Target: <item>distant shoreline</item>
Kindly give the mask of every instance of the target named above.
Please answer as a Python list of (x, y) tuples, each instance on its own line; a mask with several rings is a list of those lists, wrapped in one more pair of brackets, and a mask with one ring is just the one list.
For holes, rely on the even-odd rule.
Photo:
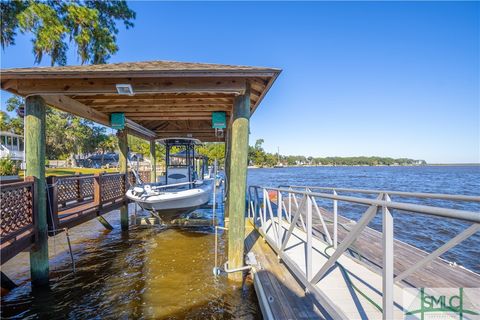
[(441, 164), (437, 164), (431, 163), (433, 164), (427, 164), (427, 166), (480, 166), (480, 163), (461, 163)]
[(444, 167), (450, 166), (454, 167), (455, 166), (479, 166), (480, 168), (480, 163), (457, 163), (453, 164), (436, 164), (414, 165), (294, 165), (288, 166), (286, 165), (280, 168), (270, 167), (266, 166), (262, 167), (258, 166), (248, 166), (248, 169), (272, 169), (293, 168), (297, 168), (320, 167), (439, 167), (446, 166)]

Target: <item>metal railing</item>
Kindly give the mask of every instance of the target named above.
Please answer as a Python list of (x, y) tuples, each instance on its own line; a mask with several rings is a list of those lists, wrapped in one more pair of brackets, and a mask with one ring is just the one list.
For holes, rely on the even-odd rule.
[[(328, 306), (330, 300), (322, 293), (315, 286), (344, 253), (357, 239), (361, 233), (377, 214), (380, 209), (382, 213), (382, 293), (382, 311), (384, 319), (392, 319), (394, 304), (393, 295), (394, 283), (403, 280), (410, 275), (472, 235), (480, 230), (480, 213), (471, 211), (454, 209), (396, 201), (391, 201), (391, 196), (428, 199), (439, 199), (453, 201), (459, 201), (480, 202), (480, 196), (400, 192), (394, 191), (317, 187), (295, 186), (274, 188), (255, 186), (250, 186), (248, 190), (248, 217), (253, 220), (254, 225), (282, 260), (292, 270), (308, 291), (314, 294), (321, 302), (326, 303), (328, 313), (342, 317), (335, 308)], [(394, 272), (394, 239), (393, 234), (394, 222), (391, 209), (399, 213), (406, 212), (455, 219), (472, 224), (456, 236), (395, 277)], [(318, 216), (327, 243), (335, 250), (315, 274), (312, 273), (312, 256), (313, 228), (312, 217), (314, 213)], [(368, 206), (366, 210), (340, 243), (338, 241), (338, 202), (343, 202)], [(296, 226), (303, 229), (306, 235), (305, 271), (301, 269), (285, 255), (286, 246)], [(333, 202), (333, 236), (329, 231), (322, 213), (317, 203), (317, 199)], [(374, 199), (356, 196), (339, 195), (341, 193), (375, 195)], [(267, 235), (268, 228), (273, 228), (273, 238)], [(289, 224), (288, 231), (281, 226), (285, 223)], [(272, 203), (277, 207), (273, 209)]]

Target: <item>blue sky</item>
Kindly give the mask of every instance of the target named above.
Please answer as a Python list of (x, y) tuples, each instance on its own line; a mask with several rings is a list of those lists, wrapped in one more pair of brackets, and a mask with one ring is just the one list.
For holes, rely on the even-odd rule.
[[(131, 2), (130, 6), (138, 13), (134, 29), (126, 31), (122, 27), (118, 37), (119, 51), (110, 61), (170, 60), (263, 66), (282, 68), (283, 72), (251, 120), (251, 143), (260, 138), (265, 139), (265, 149), (274, 153), (279, 146), (282, 154), (300, 154), (316, 156), (337, 156), (372, 155), (424, 159), (431, 163), (480, 162), (480, 2), (234, 2), (223, 3), (217, 2), (192, 3), (180, 2)], [(17, 37), (17, 45), (2, 51), (1, 68), (31, 66), (34, 62), (29, 35)], [(68, 64), (79, 64), (78, 60), (71, 51)], [(49, 65), (47, 56), (41, 65)], [(8, 96), (2, 91), (2, 102)]]

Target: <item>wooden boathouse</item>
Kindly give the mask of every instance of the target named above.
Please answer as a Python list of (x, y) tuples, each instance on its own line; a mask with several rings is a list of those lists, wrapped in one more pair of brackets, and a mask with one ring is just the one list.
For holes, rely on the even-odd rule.
[[(152, 161), (155, 165), (154, 143), (156, 139), (171, 137), (194, 137), (206, 142), (226, 142), (226, 169), (228, 176), (228, 189), (226, 210), (230, 225), (228, 254), (229, 264), (232, 268), (243, 266), (245, 200), (249, 123), (249, 119), (280, 73), (280, 69), (210, 64), (158, 61), (77, 66), (1, 69), (1, 89), (26, 98), (25, 134), (26, 168), (25, 181), (2, 186), (1, 216), (2, 264), (22, 250), (30, 249), (31, 277), (33, 286), (48, 284), (49, 273), (47, 240), (49, 231), (57, 230), (67, 226), (71, 227), (120, 207), (122, 230), (128, 230), (127, 202), (124, 194), (128, 186), (127, 159), (127, 133), (150, 141)], [(47, 184), (57, 187), (46, 189), (47, 181), (45, 174), (45, 112), (47, 105), (110, 127), (112, 113), (123, 113), (125, 117), (125, 129), (117, 131), (120, 153), (120, 173), (82, 177), (54, 178)], [(227, 120), (226, 131), (223, 135), (216, 134), (212, 126), (212, 112), (224, 112)], [(234, 280), (241, 281), (241, 273), (232, 273), (230, 277)], [(151, 179), (156, 180), (154, 166)]]
[[(443, 254), (480, 230), (480, 216), (477, 212), (431, 205), (432, 201), (480, 203), (480, 196), (471, 196), (303, 186), (267, 187), (246, 185), (249, 119), (280, 73), (280, 69), (207, 64), (155, 61), (85, 66), (6, 69), (1, 71), (1, 88), (26, 98), (26, 179), (22, 181), (1, 185), (1, 257), (3, 263), (23, 250), (29, 249), (32, 285), (48, 284), (48, 236), (58, 231), (97, 217), (108, 227), (100, 215), (120, 207), (122, 230), (128, 230), (128, 214), (125, 193), (132, 179), (127, 170), (127, 133), (150, 141), (151, 158), (155, 164), (154, 144), (156, 139), (171, 137), (191, 137), (206, 141), (226, 142), (227, 203), (225, 215), (228, 220), (228, 262), (223, 269), (235, 283), (243, 280), (243, 274), (237, 270), (249, 270), (253, 277), (263, 316), (267, 319), (386, 319), (403, 318), (416, 297), (411, 288), (457, 288), (474, 290), (480, 288), (480, 275), (442, 259)], [(125, 128), (118, 131), (121, 171), (115, 174), (45, 178), (45, 110), (48, 105), (110, 127), (112, 114), (122, 113), (126, 116)], [(460, 227), (457, 235), (429, 253), (394, 238), (394, 216), (406, 213), (453, 220)], [(212, 127), (212, 112), (224, 112), (227, 120), (225, 134), (218, 134)], [(346, 204), (363, 208), (357, 222), (344, 218), (339, 211)], [(374, 230), (368, 226), (378, 214), (381, 218), (381, 230)], [(480, 310), (477, 297), (464, 306)], [(148, 178), (156, 181), (155, 167)], [(425, 205), (411, 199), (429, 200)]]

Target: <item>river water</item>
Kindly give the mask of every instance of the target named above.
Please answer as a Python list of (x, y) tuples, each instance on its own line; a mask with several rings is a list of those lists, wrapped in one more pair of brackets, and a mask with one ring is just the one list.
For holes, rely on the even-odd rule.
[[(342, 188), (369, 189), (414, 192), (473, 195), (480, 196), (480, 165), (473, 166), (434, 166), (402, 167), (313, 167), (253, 169), (249, 173), (249, 185), (273, 186), (286, 185), (333, 187)], [(398, 212), (394, 211), (394, 232), (396, 238), (426, 251), (431, 252), (466, 228), (468, 224), (457, 221), (417, 214)], [(480, 231), (446, 253), (441, 257), (480, 273)], [(403, 198), (392, 196), (392, 200), (464, 210), (474, 211), (480, 213), (480, 203), (414, 199)], [(351, 205), (339, 202), (338, 213), (356, 221), (365, 210), (365, 206)], [(379, 213), (369, 226), (381, 232), (381, 216)], [(332, 205), (331, 201), (318, 202), (324, 207), (331, 210)], [(359, 194), (351, 194), (341, 193), (346, 195), (359, 196)]]
[[(113, 231), (107, 231), (94, 219), (71, 230), (76, 271), (73, 276), (64, 233), (50, 239), (52, 282), (49, 289), (32, 292), (28, 280), (28, 253), (23, 253), (2, 266), (2, 270), (21, 285), (3, 298), (0, 315), (2, 319), (176, 319), (258, 319), (261, 314), (251, 282), (247, 281), (243, 286), (232, 286), (224, 277), (214, 278), (212, 272), (214, 261), (214, 236), (211, 229), (194, 230), (131, 226), (129, 232), (120, 232), (118, 210), (104, 216), (115, 227)], [(266, 169), (250, 169), (248, 178), (249, 184), (272, 186), (285, 185), (300, 185), (379, 189), (476, 195), (480, 194), (480, 166), (442, 167), (321, 167)], [(410, 214), (395, 214), (395, 237), (430, 252), (465, 228), (466, 224), (448, 220)], [(480, 272), (480, 235), (476, 234), (446, 254), (444, 258)], [(408, 201), (461, 209), (480, 211), (478, 204), (442, 201), (426, 202), (412, 199)], [(351, 219), (358, 219), (364, 208), (353, 206), (339, 205), (339, 213)], [(224, 262), (224, 236), (220, 240), (220, 260)], [(378, 217), (369, 225), (377, 229), (382, 228)], [(205, 209), (198, 212), (207, 218), (211, 217), (211, 210)], [(330, 203), (321, 203), (328, 208)]]

